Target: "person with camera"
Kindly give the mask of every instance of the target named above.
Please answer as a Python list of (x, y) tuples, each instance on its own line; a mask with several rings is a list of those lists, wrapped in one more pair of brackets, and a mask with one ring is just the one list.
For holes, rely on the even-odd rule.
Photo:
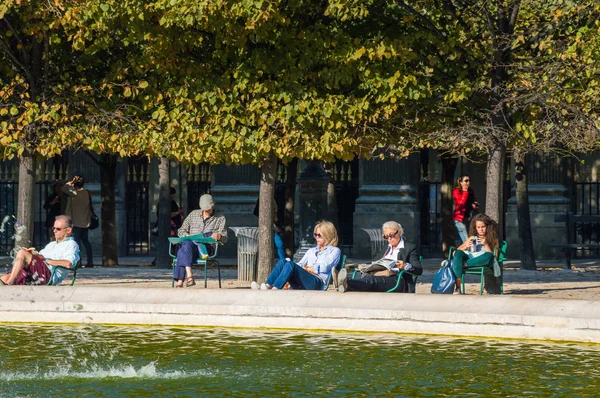
[(452, 193), (454, 204), (454, 208), (453, 217), (456, 235), (455, 239), (461, 243), (467, 240), (468, 236), (467, 229), (472, 212), (478, 211), (479, 207), (475, 194), (470, 184), (471, 180), (468, 175), (461, 175), (457, 180), (456, 186)]
[(88, 238), (88, 234), (92, 215), (92, 202), (91, 195), (88, 190), (84, 188), (85, 178), (79, 175), (76, 175), (60, 189), (66, 194), (68, 198), (65, 214), (71, 218), (73, 222), (73, 236), (79, 247), (85, 247), (87, 263), (83, 267), (94, 267), (92, 248)]

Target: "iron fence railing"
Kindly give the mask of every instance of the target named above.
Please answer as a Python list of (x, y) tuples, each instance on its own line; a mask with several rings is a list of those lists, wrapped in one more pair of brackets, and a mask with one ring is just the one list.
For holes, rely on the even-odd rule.
[(149, 254), (150, 246), (150, 220), (149, 197), (149, 176), (148, 169), (149, 163), (146, 157), (137, 159), (128, 159), (128, 170), (126, 188), (126, 206), (127, 212), (126, 221), (127, 229), (126, 233), (127, 239), (127, 249), (126, 251), (128, 255), (145, 255)]
[[(570, 198), (571, 212), (576, 215), (589, 215), (593, 216), (600, 215), (600, 182), (572, 182), (570, 185)], [(600, 243), (600, 223), (592, 222), (577, 222), (570, 230), (569, 243), (596, 244)], [(595, 258), (600, 257), (600, 250), (594, 249), (576, 250), (575, 255), (576, 258)]]
[(441, 253), (442, 241), (441, 218), (441, 182), (433, 181), (426, 181), (420, 183), (418, 206), (420, 211), (420, 236), (415, 238), (419, 239), (420, 247), (420, 253), (426, 257), (434, 255), (437, 256)]
[(201, 163), (203, 164), (189, 166), (187, 170), (187, 210), (186, 215), (190, 213), (190, 212), (199, 208), (199, 200), (202, 195), (211, 193), (211, 169), (210, 165), (206, 163)]

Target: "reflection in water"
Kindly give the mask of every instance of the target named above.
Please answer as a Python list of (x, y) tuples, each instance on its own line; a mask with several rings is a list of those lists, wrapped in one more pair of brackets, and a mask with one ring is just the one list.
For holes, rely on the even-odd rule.
[(11, 326), (1, 329), (0, 335), (6, 349), (0, 351), (0, 396), (31, 395), (57, 396), (69, 391), (70, 395), (121, 396), (157, 395), (174, 396), (270, 394), (415, 396), (420, 395), (568, 395), (593, 396), (600, 390), (600, 346), (579, 344), (559, 344), (378, 334), (348, 334), (329, 332), (288, 332), (226, 329), (74, 326)]

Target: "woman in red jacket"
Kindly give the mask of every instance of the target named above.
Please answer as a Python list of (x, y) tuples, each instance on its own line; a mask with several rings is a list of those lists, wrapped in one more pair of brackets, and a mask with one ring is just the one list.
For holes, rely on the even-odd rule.
[(470, 177), (467, 175), (461, 175), (457, 180), (456, 186), (452, 193), (454, 204), (454, 208), (453, 217), (456, 235), (454, 239), (458, 240), (462, 243), (468, 239), (467, 226), (468, 225), (472, 210), (478, 210), (479, 204), (476, 199), (474, 192), (470, 187)]

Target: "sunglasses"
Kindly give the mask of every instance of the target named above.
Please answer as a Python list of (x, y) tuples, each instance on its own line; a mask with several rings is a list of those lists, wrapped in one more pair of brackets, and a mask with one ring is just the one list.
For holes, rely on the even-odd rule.
[(383, 239), (389, 239), (393, 238), (397, 233), (398, 235), (398, 231), (396, 231), (396, 232), (388, 234), (388, 235), (383, 234)]
[(61, 231), (67, 228), (68, 227), (61, 228), (53, 227), (53, 230), (56, 231)]
[(316, 238), (321, 238), (322, 236), (322, 234), (318, 233), (313, 233), (313, 236)]
[(471, 181), (468, 179), (462, 181), (465, 182), (467, 183)]

